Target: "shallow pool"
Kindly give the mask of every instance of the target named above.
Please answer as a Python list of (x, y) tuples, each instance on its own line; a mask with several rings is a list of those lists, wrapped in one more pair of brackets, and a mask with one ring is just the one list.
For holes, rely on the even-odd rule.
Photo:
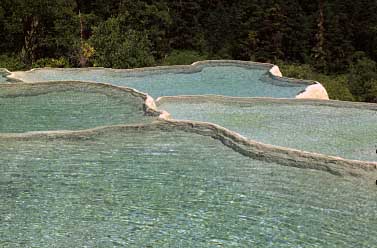
[(104, 85), (96, 84), (73, 82), (75, 83), (60, 83), (39, 84), (35, 85), (31, 84), (14, 84), (0, 85), (0, 132), (21, 132), (36, 131), (59, 130), (72, 130), (85, 129), (108, 125), (125, 124), (144, 123), (153, 121), (155, 117), (147, 116), (144, 110), (144, 99), (140, 96), (133, 95), (129, 92), (113, 87)]
[(115, 246), (134, 247), (373, 247), (377, 242), (377, 192), (375, 185), (367, 185), (361, 179), (337, 177), (324, 172), (291, 168), (244, 157), (211, 138), (179, 131), (170, 132), (161, 130), (129, 129), (103, 132), (89, 136), (50, 138), (37, 138), (25, 140), (0, 139), (0, 247), (111, 247)]
[(233, 99), (211, 100), (207, 101), (199, 97), (195, 100), (186, 98), (162, 101), (158, 108), (168, 111), (174, 119), (179, 119), (211, 122), (237, 132), (248, 138), (265, 143), (307, 151), (337, 156), (350, 159), (377, 161), (377, 108), (372, 109), (362, 108), (358, 104), (354, 104), (350, 107), (342, 106), (342, 103), (333, 104), (327, 101), (309, 102), (294, 100), (289, 101), (263, 100), (237, 100)]
[(191, 95), (218, 94), (217, 95), (233, 96), (252, 97), (258, 96), (262, 97), (293, 98), (301, 92), (305, 90), (309, 83), (298, 80), (277, 80), (268, 75), (268, 68), (252, 67), (248, 67), (230, 63), (224, 65), (218, 62), (218, 65), (214, 64), (204, 65), (193, 70), (173, 69), (148, 69), (136, 71), (124, 70), (98, 69), (40, 69), (27, 72), (15, 72), (14, 76), (26, 82), (50, 81), (59, 80), (79, 80), (111, 83), (115, 85), (131, 87), (148, 94), (155, 98), (162, 96)]

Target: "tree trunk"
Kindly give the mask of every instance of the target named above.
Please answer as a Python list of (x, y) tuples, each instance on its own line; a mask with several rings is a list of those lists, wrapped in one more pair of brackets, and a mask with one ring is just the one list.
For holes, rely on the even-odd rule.
[(24, 20), (24, 40), (23, 55), (23, 59), (25, 64), (30, 66), (34, 61), (35, 63), (35, 53), (37, 46), (37, 30), (39, 25), (39, 21), (37, 17), (33, 16), (34, 17), (26, 17)]
[(80, 45), (81, 43), (80, 54), (79, 61), (80, 67), (86, 67), (87, 62), (88, 60), (84, 55), (84, 49), (83, 32), (83, 23), (82, 16), (80, 10), (79, 11), (80, 27)]
[(324, 14), (324, 0), (319, 0), (319, 7), (318, 5), (319, 13), (317, 25), (318, 28), (316, 36), (316, 42), (317, 40), (316, 47), (313, 49), (314, 51), (315, 67), (320, 70), (323, 71), (325, 70), (326, 64), (325, 58), (326, 54), (325, 49), (325, 29), (324, 25), (325, 21)]

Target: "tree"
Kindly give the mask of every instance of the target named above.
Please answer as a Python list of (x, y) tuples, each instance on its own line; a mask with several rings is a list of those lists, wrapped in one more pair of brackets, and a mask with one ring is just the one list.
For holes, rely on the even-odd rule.
[(168, 6), (171, 12), (171, 15), (174, 20), (171, 27), (169, 31), (169, 36), (170, 44), (173, 49), (179, 49), (198, 50), (202, 52), (206, 49), (207, 43), (204, 36), (203, 29), (200, 18), (203, 13), (203, 9), (201, 7), (201, 1), (193, 0), (180, 1), (175, 0), (170, 2)]
[(110, 18), (106, 21), (95, 28), (92, 36), (89, 41), (95, 50), (94, 61), (95, 66), (100, 66), (116, 68), (126, 68), (150, 66), (154, 64), (154, 58), (151, 54), (151, 43), (145, 33), (129, 29), (124, 25), (125, 21), (124, 17), (120, 16), (115, 18)]
[(134, 29), (147, 35), (151, 43), (151, 51), (154, 56), (158, 59), (164, 58), (171, 49), (169, 40), (168, 36), (168, 32), (173, 22), (171, 16), (167, 3), (163, 1), (136, 1), (125, 1), (129, 4), (124, 4), (123, 8), (127, 9), (127, 23), (130, 29)]
[(281, 10), (280, 4), (274, 4), (265, 9), (261, 16), (261, 18), (258, 23), (256, 36), (258, 40), (257, 44), (258, 48), (256, 52), (256, 56), (257, 60), (262, 61), (273, 62), (279, 59), (283, 58), (284, 54), (283, 47), (283, 35), (286, 30), (287, 22), (287, 18)]
[(10, 14), (4, 17), (4, 30), (6, 34), (12, 38), (12, 42), (8, 46), (9, 50), (21, 52), (23, 58), (26, 64), (30, 65), (39, 58), (59, 56), (67, 56), (73, 45), (76, 38), (75, 31), (76, 26), (75, 19), (76, 15), (74, 11), (76, 4), (74, 0), (53, 0), (49, 1), (39, 0), (15, 0), (9, 3), (7, 0), (1, 3), (8, 9)]
[(310, 12), (305, 12), (300, 0), (285, 0), (281, 5), (281, 10), (287, 18), (285, 28), (283, 33), (282, 48), (284, 55), (284, 60), (286, 60), (298, 63), (309, 63), (310, 61), (311, 46), (310, 41), (313, 25), (312, 23), (313, 19), (313, 15), (310, 14)]
[(316, 43), (315, 47), (313, 49), (314, 67), (320, 71), (324, 71), (326, 67), (326, 62), (325, 41), (325, 28), (324, 7), (324, 0), (318, 0), (318, 19), (317, 24)]
[(349, 24), (347, 14), (339, 14), (341, 13), (332, 15), (328, 22), (327, 27), (326, 38), (327, 42), (326, 49), (326, 67), (328, 72), (338, 73), (342, 72), (342, 73), (346, 72), (349, 68), (351, 62), (351, 58), (355, 51), (355, 49), (352, 44), (352, 40), (353, 36), (352, 28)]

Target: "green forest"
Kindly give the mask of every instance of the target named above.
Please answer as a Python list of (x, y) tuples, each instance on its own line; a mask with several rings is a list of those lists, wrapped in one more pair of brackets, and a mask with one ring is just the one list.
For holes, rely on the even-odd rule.
[(95, 66), (119, 68), (128, 68), (158, 65), (188, 64), (198, 60), (213, 59), (232, 59), (274, 63), (278, 65), (285, 76), (317, 80), (324, 84), (332, 99), (356, 101), (377, 102), (377, 1), (365, 0), (354, 1), (347, 0), (195, 0), (72, 0), (0, 0), (0, 66), (12, 70), (21, 70), (36, 67), (80, 67)]

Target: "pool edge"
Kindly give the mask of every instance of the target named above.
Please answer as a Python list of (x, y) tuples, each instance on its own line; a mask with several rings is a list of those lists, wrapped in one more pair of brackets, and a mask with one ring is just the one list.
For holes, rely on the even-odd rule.
[[(16, 74), (30, 73), (39, 70), (70, 70), (75, 71), (79, 70), (83, 71), (94, 70), (106, 70), (116, 72), (125, 72), (129, 73), (136, 72), (145, 72), (152, 73), (163, 70), (168, 71), (180, 70), (189, 73), (200, 72), (204, 66), (219, 65), (230, 64), (251, 67), (257, 69), (265, 69), (269, 77), (278, 81), (284, 81), (292, 83), (308, 85), (307, 86), (304, 91), (299, 93), (294, 97), (298, 98), (321, 99), (328, 100), (329, 98), (326, 89), (318, 82), (310, 80), (306, 80), (283, 77), (283, 76), (278, 66), (273, 64), (249, 61), (233, 60), (205, 60), (201, 61), (197, 61), (189, 65), (181, 65), (161, 66), (149, 67), (126, 69), (118, 69), (99, 67), (75, 68), (52, 68), (48, 67), (42, 68), (34, 68), (27, 71), (18, 71), (10, 72), (7, 70), (10, 74), (5, 77), (12, 82), (23, 82), (27, 83), (28, 81), (22, 79), (22, 76)], [(311, 85), (317, 85), (314, 87)]]

